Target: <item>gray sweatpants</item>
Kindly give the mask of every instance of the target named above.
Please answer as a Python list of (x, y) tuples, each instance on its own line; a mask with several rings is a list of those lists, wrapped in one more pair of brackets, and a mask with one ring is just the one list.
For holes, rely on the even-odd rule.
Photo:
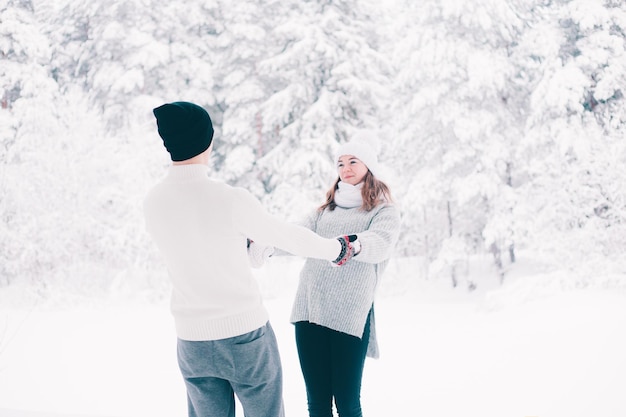
[(284, 409), (282, 395), (282, 368), (276, 338), (269, 321), (265, 326), (246, 334), (230, 338), (212, 341), (187, 341), (178, 339), (178, 360), (180, 369), (186, 384), (189, 417), (235, 417), (235, 394), (242, 405), (246, 417), (284, 417)]

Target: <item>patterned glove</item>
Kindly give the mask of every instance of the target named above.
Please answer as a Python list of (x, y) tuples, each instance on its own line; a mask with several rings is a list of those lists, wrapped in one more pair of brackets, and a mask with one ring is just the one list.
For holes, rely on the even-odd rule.
[(341, 251), (337, 259), (332, 262), (333, 266), (342, 266), (352, 258), (358, 255), (361, 249), (361, 245), (357, 235), (345, 235), (336, 238), (341, 244)]

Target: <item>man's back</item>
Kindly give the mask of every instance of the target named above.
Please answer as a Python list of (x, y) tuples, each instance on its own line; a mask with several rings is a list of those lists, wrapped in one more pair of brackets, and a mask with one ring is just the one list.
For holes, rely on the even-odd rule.
[[(238, 335), (254, 330), (267, 322), (268, 316), (262, 304), (261, 296), (247, 260), (246, 245), (247, 236), (242, 233), (238, 217), (240, 201), (245, 192), (208, 178), (208, 166), (193, 164), (171, 166), (166, 178), (148, 193), (144, 205), (146, 228), (156, 243), (166, 263), (173, 286), (171, 309), (175, 318), (178, 336), (186, 340), (215, 340)], [(254, 209), (248, 214), (254, 217)]]

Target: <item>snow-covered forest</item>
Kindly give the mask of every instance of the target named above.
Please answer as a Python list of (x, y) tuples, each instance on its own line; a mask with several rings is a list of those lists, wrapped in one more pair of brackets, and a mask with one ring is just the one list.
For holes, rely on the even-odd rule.
[[(158, 135), (152, 109), (168, 101), (195, 101), (210, 111), (216, 130), (210, 175), (253, 192), (270, 212), (294, 222), (319, 205), (336, 174), (332, 151), (359, 129), (370, 129), (378, 136), (384, 176), (403, 215), (402, 236), (377, 293), (377, 317), (382, 359), (366, 363), (362, 398), (365, 415), (612, 417), (626, 416), (626, 338), (626, 186), (626, 0), (185, 0), (0, 0), (0, 417), (185, 416), (186, 399), (175, 356), (175, 336), (167, 306), (168, 274), (144, 228), (142, 204), (146, 191), (163, 176), (170, 162)], [(289, 416), (307, 416), (305, 392), (288, 316), (303, 259), (274, 258), (255, 273), (277, 334), (285, 375), (285, 401)]]
[(335, 175), (331, 152), (357, 129), (373, 129), (380, 139), (380, 159), (386, 166), (385, 178), (403, 212), (403, 232), (395, 256), (413, 258), (415, 271), (425, 277), (439, 277), (463, 288), (477, 285), (468, 281), (470, 258), (488, 255), (502, 280), (520, 250), (538, 255), (543, 262), (571, 270), (572, 286), (588, 285), (589, 276), (602, 277), (625, 269), (626, 227), (626, 4), (621, 0), (402, 0), (383, 2), (359, 0), (163, 1), (147, 0), (1, 0), (0, 9), (0, 285), (33, 284), (43, 292), (54, 285), (81, 292), (164, 285), (163, 267), (144, 231), (141, 205), (146, 189), (161, 177), (169, 161), (157, 132), (151, 109), (167, 101), (190, 100), (208, 108), (217, 130), (212, 166), (214, 176), (251, 190), (270, 211), (293, 222), (318, 205)]

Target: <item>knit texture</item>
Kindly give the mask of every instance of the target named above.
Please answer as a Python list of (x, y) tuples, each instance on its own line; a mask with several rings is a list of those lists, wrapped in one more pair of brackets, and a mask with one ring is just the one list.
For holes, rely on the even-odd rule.
[(307, 321), (361, 338), (368, 315), (371, 314), (371, 328), (367, 355), (376, 359), (379, 355), (375, 326), (373, 305), (377, 287), (399, 236), (400, 226), (400, 214), (394, 205), (381, 204), (369, 212), (356, 208), (349, 209), (338, 207), (332, 211), (327, 209), (320, 213), (316, 212), (306, 221), (305, 226), (322, 236), (329, 237), (347, 234), (357, 234), (362, 246), (360, 254), (341, 267), (332, 267), (328, 262), (311, 259), (306, 260), (300, 275), (300, 280), (291, 315), (291, 322)]
[(268, 314), (262, 302), (260, 291), (251, 271), (247, 251), (247, 238), (283, 249), (300, 256), (320, 258), (326, 263), (338, 256), (341, 245), (336, 239), (321, 238), (306, 228), (287, 223), (268, 214), (257, 199), (247, 191), (208, 178), (208, 166), (195, 164), (171, 166), (166, 177), (149, 192), (144, 201), (146, 228), (156, 244), (165, 261), (173, 287), (171, 302), (171, 310), (175, 320), (177, 335), (182, 340), (195, 341), (216, 340), (241, 335), (263, 326), (268, 320)]

